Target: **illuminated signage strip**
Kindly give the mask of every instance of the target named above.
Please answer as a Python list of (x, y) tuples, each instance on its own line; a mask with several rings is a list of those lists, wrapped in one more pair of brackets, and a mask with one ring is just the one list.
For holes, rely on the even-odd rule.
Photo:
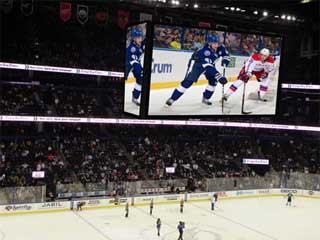
[(244, 158), (243, 160), (243, 164), (247, 164), (262, 165), (269, 165), (269, 160), (267, 159), (252, 159)]
[(123, 72), (105, 71), (99, 70), (85, 69), (75, 68), (59, 67), (40, 65), (36, 65), (22, 64), (14, 63), (0, 62), (0, 68), (14, 69), (25, 70), (39, 71), (50, 72), (54, 72), (72, 74), (93, 75), (98, 76), (102, 76), (117, 77), (121, 78), (125, 75), (124, 74)]
[(45, 172), (43, 171), (33, 171), (32, 174), (32, 178), (44, 178), (45, 176)]
[(281, 88), (286, 89), (296, 89), (313, 90), (320, 90), (320, 85), (315, 85), (299, 84), (293, 84), (283, 83), (281, 87)]
[[(107, 71), (100, 70), (86, 69), (75, 68), (59, 67), (42, 65), (20, 64), (16, 63), (0, 62), (0, 68), (14, 69), (25, 70), (41, 71), (48, 72), (53, 72), (75, 74), (89, 75), (102, 76), (117, 77), (121, 78), (125, 77), (123, 72)], [(299, 89), (318, 90), (320, 89), (320, 85), (316, 85), (298, 84), (283, 83), (282, 86), (283, 89)]]
[(257, 128), (268, 129), (290, 130), (303, 131), (307, 131), (320, 132), (320, 127), (314, 126), (285, 125), (279, 124), (250, 123), (238, 122), (226, 122), (208, 121), (170, 120), (136, 119), (128, 119), (106, 118), (91, 118), (71, 117), (39, 116), (26, 116), (4, 115), (0, 115), (0, 121), (27, 122), (54, 122), (77, 123), (92, 123), (115, 124), (124, 124), (147, 125), (162, 125), (193, 126), (223, 127)]

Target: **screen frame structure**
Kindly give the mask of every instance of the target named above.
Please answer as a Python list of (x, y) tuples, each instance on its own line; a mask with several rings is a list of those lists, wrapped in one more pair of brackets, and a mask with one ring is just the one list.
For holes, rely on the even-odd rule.
[(123, 108), (123, 113), (129, 116), (138, 117), (146, 116), (146, 103), (145, 105), (146, 100), (148, 91), (147, 86), (147, 79), (150, 78), (150, 71), (147, 70), (152, 67), (151, 66), (151, 62), (149, 61), (152, 50), (151, 48), (152, 46), (152, 41), (149, 40), (150, 36), (153, 36), (152, 31), (149, 30), (152, 26), (150, 21), (143, 21), (141, 22), (129, 24), (127, 25), (124, 34), (125, 43), (124, 50), (124, 57), (123, 62), (124, 64), (123, 68), (125, 73), (126, 69), (126, 52), (127, 34), (128, 28), (144, 24), (146, 25), (146, 34), (145, 38), (146, 40), (144, 53), (143, 66), (143, 71), (142, 86), (140, 100), (139, 114), (135, 114), (131, 112), (126, 111), (125, 106), (126, 90), (126, 86), (125, 77), (123, 77), (123, 103), (122, 110)]
[(149, 109), (151, 78), (152, 65), (149, 66), (151, 67), (145, 70), (150, 72), (145, 75), (151, 76), (143, 83), (147, 86), (145, 92), (147, 94), (147, 98), (145, 102), (144, 111), (140, 117), (151, 119), (199, 119), (229, 118), (240, 118), (253, 119), (259, 117), (265, 117), (274, 118), (278, 117), (279, 113), (279, 104), (281, 97), (281, 87), (283, 72), (283, 63), (284, 55), (283, 51), (285, 44), (285, 39), (284, 35), (267, 33), (267, 34), (255, 31), (255, 30), (243, 32), (241, 31), (232, 31), (222, 30), (218, 28), (213, 28), (199, 27), (190, 25), (174, 24), (157, 22), (153, 22), (148, 24), (153, 26), (148, 30), (152, 31), (152, 36), (148, 40), (151, 44), (151, 52), (149, 55), (149, 63), (153, 62), (152, 61), (154, 44), (154, 34), (155, 26), (159, 25), (173, 27), (183, 27), (187, 28), (200, 29), (208, 31), (228, 32), (232, 33), (261, 35), (263, 36), (270, 37), (281, 38), (281, 47), (280, 62), (278, 76), (277, 88), (276, 93), (277, 95), (275, 103), (275, 109), (274, 114), (254, 114), (250, 115), (240, 114), (221, 114), (189, 115), (149, 115)]

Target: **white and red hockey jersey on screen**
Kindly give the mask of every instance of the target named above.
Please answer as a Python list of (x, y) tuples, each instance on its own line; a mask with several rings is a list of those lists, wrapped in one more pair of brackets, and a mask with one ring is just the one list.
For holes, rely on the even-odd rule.
[(244, 68), (246, 73), (250, 75), (260, 72), (264, 72), (269, 73), (274, 70), (274, 60), (272, 56), (268, 56), (265, 61), (262, 61), (259, 53), (254, 53), (244, 64)]

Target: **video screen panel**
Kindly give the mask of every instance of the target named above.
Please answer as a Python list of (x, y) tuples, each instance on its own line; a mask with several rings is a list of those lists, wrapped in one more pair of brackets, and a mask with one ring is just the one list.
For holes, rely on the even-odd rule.
[(272, 115), (276, 114), (276, 109), (282, 39), (278, 37), (244, 33), (226, 32), (203, 29), (158, 24), (154, 26), (151, 73), (148, 112), (148, 116), (184, 116), (219, 115), (241, 115), (245, 114), (258, 115)]
[(137, 25), (128, 27), (126, 33), (126, 43), (125, 66), (125, 73), (124, 77), (125, 81), (124, 100), (124, 111), (136, 115), (140, 115), (140, 110), (141, 98), (144, 67), (144, 54), (146, 39), (146, 23), (142, 23)]

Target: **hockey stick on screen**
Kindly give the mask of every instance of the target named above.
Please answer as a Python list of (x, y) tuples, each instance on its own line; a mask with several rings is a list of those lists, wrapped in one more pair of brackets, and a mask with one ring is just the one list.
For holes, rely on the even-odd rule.
[(244, 110), (245, 96), (246, 86), (247, 82), (245, 80), (243, 87), (242, 103), (241, 108), (241, 113), (245, 115), (251, 114), (253, 112), (249, 112)]
[[(222, 99), (221, 101), (221, 105), (222, 109), (220, 110), (222, 110), (222, 114), (224, 114), (224, 100)], [(225, 77), (225, 73), (226, 65), (223, 65), (223, 77)], [(222, 98), (223, 98), (224, 94), (224, 85), (226, 84), (222, 84)]]

